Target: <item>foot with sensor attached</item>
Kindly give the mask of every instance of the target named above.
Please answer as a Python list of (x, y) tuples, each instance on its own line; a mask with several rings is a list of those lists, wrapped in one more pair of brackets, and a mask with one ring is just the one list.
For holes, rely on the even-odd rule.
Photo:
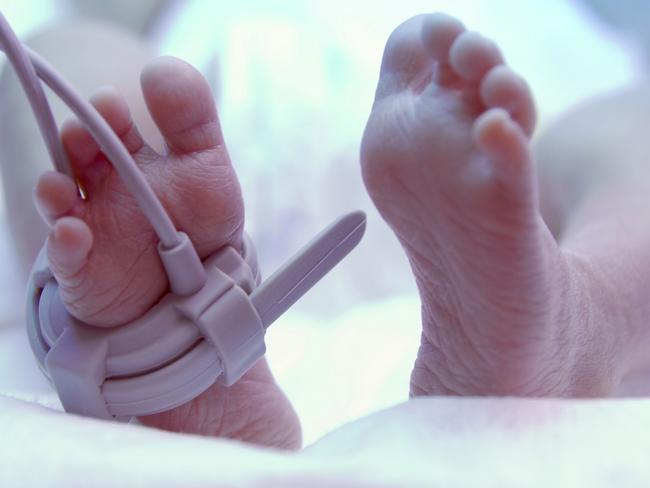
[(417, 16), (400, 25), (390, 36), (385, 49), (376, 96), (363, 139), (361, 154), (364, 182), (379, 211), (396, 234), (408, 256), (418, 286), (422, 304), (422, 340), (411, 378), (411, 394), (571, 396), (596, 396), (612, 394), (624, 374), (632, 337), (624, 308), (627, 302), (610, 283), (610, 274), (623, 278), (621, 266), (605, 266), (597, 234), (612, 229), (590, 226), (589, 239), (580, 239), (588, 225), (567, 235), (560, 245), (546, 226), (538, 206), (538, 182), (529, 143), (535, 122), (535, 105), (525, 80), (506, 65), (495, 42), (467, 30), (459, 21), (442, 14)]
[[(143, 315), (167, 292), (168, 284), (157, 250), (157, 237), (124, 184), (89, 133), (77, 120), (70, 120), (61, 129), (61, 137), (77, 181), (61, 173), (49, 172), (40, 177), (35, 194), (38, 209), (52, 227), (47, 243), (47, 256), (64, 304), (71, 314), (82, 321), (97, 327), (111, 327), (127, 323)], [(160, 58), (147, 66), (141, 76), (143, 94), (152, 117), (166, 142), (167, 152), (159, 154), (146, 144), (132, 121), (126, 101), (113, 89), (101, 89), (90, 101), (120, 138), (158, 196), (177, 228), (189, 236), (202, 260), (227, 244), (240, 251), (243, 245), (244, 207), (238, 179), (231, 164), (221, 131), (215, 105), (207, 83), (194, 68), (175, 58)], [(275, 382), (265, 359), (261, 360), (230, 388), (217, 384), (190, 402), (167, 412), (139, 418), (143, 424), (173, 431), (233, 438), (263, 445), (292, 449), (301, 446), (301, 436), (298, 418), (287, 399)], [(82, 188), (85, 198), (79, 196), (77, 184)]]

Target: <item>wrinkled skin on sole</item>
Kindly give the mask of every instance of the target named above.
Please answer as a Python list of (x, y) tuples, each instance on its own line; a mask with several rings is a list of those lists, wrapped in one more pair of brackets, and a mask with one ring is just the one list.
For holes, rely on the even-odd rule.
[(422, 341), (411, 379), (411, 395), (449, 394), (458, 395), (562, 395), (592, 396), (611, 393), (622, 373), (620, 355), (623, 350), (621, 332), (611, 325), (613, 318), (621, 319), (620, 307), (608, 294), (606, 280), (589, 259), (560, 248), (539, 213), (537, 180), (530, 149), (530, 139), (535, 123), (535, 105), (526, 81), (505, 65), (500, 50), (492, 41), (466, 29), (459, 21), (440, 13), (412, 18), (398, 27), (390, 36), (385, 49), (376, 97), (363, 138), (361, 160), (365, 185), (383, 217), (397, 235), (410, 260), (422, 301)]

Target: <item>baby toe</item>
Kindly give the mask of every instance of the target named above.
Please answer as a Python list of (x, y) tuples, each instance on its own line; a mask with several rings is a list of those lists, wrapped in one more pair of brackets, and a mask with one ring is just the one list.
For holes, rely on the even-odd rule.
[[(111, 172), (111, 164), (104, 156), (99, 145), (86, 127), (79, 120), (71, 119), (65, 122), (61, 130), (61, 138), (75, 175), (85, 190), (91, 192)], [(91, 96), (90, 102), (131, 154), (135, 155), (147, 147), (139, 132), (134, 124), (125, 98), (112, 87), (106, 87), (98, 90)]]
[(422, 26), (426, 15), (421, 15), (412, 18), (399, 25), (391, 34), (385, 46), (380, 72), (380, 78), (376, 95), (376, 99), (400, 92), (409, 87), (420, 85), (432, 74), (433, 62), (424, 47), (422, 40)]
[(150, 63), (141, 73), (141, 83), (144, 95), (149, 111), (162, 134), (170, 151), (180, 155), (212, 150), (225, 147), (215, 104), (209, 85), (205, 79), (194, 67), (179, 59), (171, 57), (161, 57)]
[(61, 131), (61, 137), (62, 143), (72, 166), (75, 176), (79, 177), (83, 175), (88, 165), (95, 161), (100, 152), (99, 146), (84, 126), (79, 120), (73, 118), (65, 121), (62, 126)]
[[(83, 220), (73, 217), (63, 217), (55, 221), (47, 245), (47, 254), (50, 267), (56, 278), (63, 293), (70, 288), (74, 288), (76, 275), (82, 270), (86, 263), (93, 243), (93, 233)], [(64, 302), (67, 297), (63, 296)]]
[(527, 192), (529, 187), (521, 177), (530, 172), (530, 158), (529, 141), (519, 125), (512, 120), (507, 112), (500, 108), (494, 108), (487, 111), (478, 118), (474, 125), (474, 137), (475, 143), (492, 164), (495, 176), (502, 181), (510, 181), (514, 183), (513, 188)]
[(481, 82), (480, 91), (481, 98), (486, 107), (491, 108), (499, 107), (508, 111), (513, 120), (517, 122), (529, 137), (532, 133), (535, 124), (536, 112), (531, 92), (525, 80), (510, 68), (504, 65), (499, 65), (490, 70)]
[(34, 198), (36, 206), (41, 216), (47, 224), (51, 224), (57, 219), (72, 212), (83, 203), (79, 195), (77, 187), (74, 181), (68, 175), (53, 171), (49, 171), (40, 176), (34, 191)]
[(503, 59), (500, 51), (497, 45), (491, 40), (475, 32), (467, 31), (461, 34), (456, 38), (451, 47), (449, 53), (449, 58), (452, 68), (464, 79), (471, 82), (479, 82), (484, 75), (497, 64), (503, 63)]
[(144, 141), (133, 121), (126, 99), (114, 87), (104, 87), (95, 91), (90, 100), (91, 103), (119, 138), (126, 148), (131, 154), (135, 153), (142, 149), (145, 145)]
[(446, 14), (440, 13), (436, 13), (427, 16), (423, 21), (421, 34), (422, 38), (422, 42), (430, 56), (436, 61), (442, 63), (449, 63), (449, 52), (451, 47), (460, 34), (465, 31), (464, 25), (458, 20)]

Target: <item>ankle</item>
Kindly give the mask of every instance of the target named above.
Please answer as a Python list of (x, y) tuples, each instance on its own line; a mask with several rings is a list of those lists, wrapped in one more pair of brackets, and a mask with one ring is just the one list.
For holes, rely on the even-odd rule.
[(617, 288), (605, 269), (598, 264), (597, 260), (575, 253), (563, 251), (562, 256), (566, 279), (562, 291), (562, 305), (557, 319), (559, 340), (565, 347), (566, 360), (571, 375), (570, 396), (607, 396), (611, 395), (626, 372), (624, 358), (630, 346), (629, 329), (629, 318), (625, 308), (621, 290)]

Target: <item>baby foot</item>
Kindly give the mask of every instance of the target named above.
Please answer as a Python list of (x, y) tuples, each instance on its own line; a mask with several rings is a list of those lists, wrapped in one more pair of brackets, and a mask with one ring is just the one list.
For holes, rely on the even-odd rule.
[[(52, 229), (47, 245), (47, 255), (65, 305), (74, 316), (89, 324), (107, 327), (129, 322), (145, 313), (166, 291), (167, 280), (156, 249), (157, 237), (119, 177), (90, 135), (78, 121), (71, 121), (62, 128), (62, 141), (78, 181), (87, 195), (86, 200), (79, 197), (75, 183), (66, 175), (53, 172), (42, 175), (36, 189), (36, 201), (42, 215), (51, 223)], [(189, 65), (174, 58), (162, 58), (150, 64), (143, 72), (141, 78), (143, 93), (152, 117), (166, 141), (168, 154), (160, 155), (147, 145), (134, 125), (126, 101), (113, 90), (101, 90), (92, 99), (93, 104), (126, 146), (177, 227), (188, 234), (202, 259), (225, 245), (241, 248), (244, 219), (244, 207), (238, 180), (230, 161), (221, 132), (215, 105), (206, 81)], [(281, 447), (299, 447), (300, 431), (297, 419), (286, 398), (276, 385), (265, 361), (261, 361), (230, 389), (216, 385), (191, 402), (172, 411), (140, 419), (145, 423), (172, 430), (230, 437)]]
[(526, 82), (505, 65), (494, 42), (467, 30), (454, 18), (438, 14), (413, 18), (397, 28), (387, 42), (375, 101), (364, 135), (361, 152), (364, 182), (380, 213), (396, 233), (409, 258), (421, 294), (423, 326), (421, 345), (411, 379), (411, 394), (592, 395), (610, 391), (617, 372), (614, 362), (615, 332), (603, 326), (605, 315), (595, 298), (602, 283), (587, 261), (562, 253), (539, 215), (536, 179), (528, 145), (535, 121), (534, 104)]

